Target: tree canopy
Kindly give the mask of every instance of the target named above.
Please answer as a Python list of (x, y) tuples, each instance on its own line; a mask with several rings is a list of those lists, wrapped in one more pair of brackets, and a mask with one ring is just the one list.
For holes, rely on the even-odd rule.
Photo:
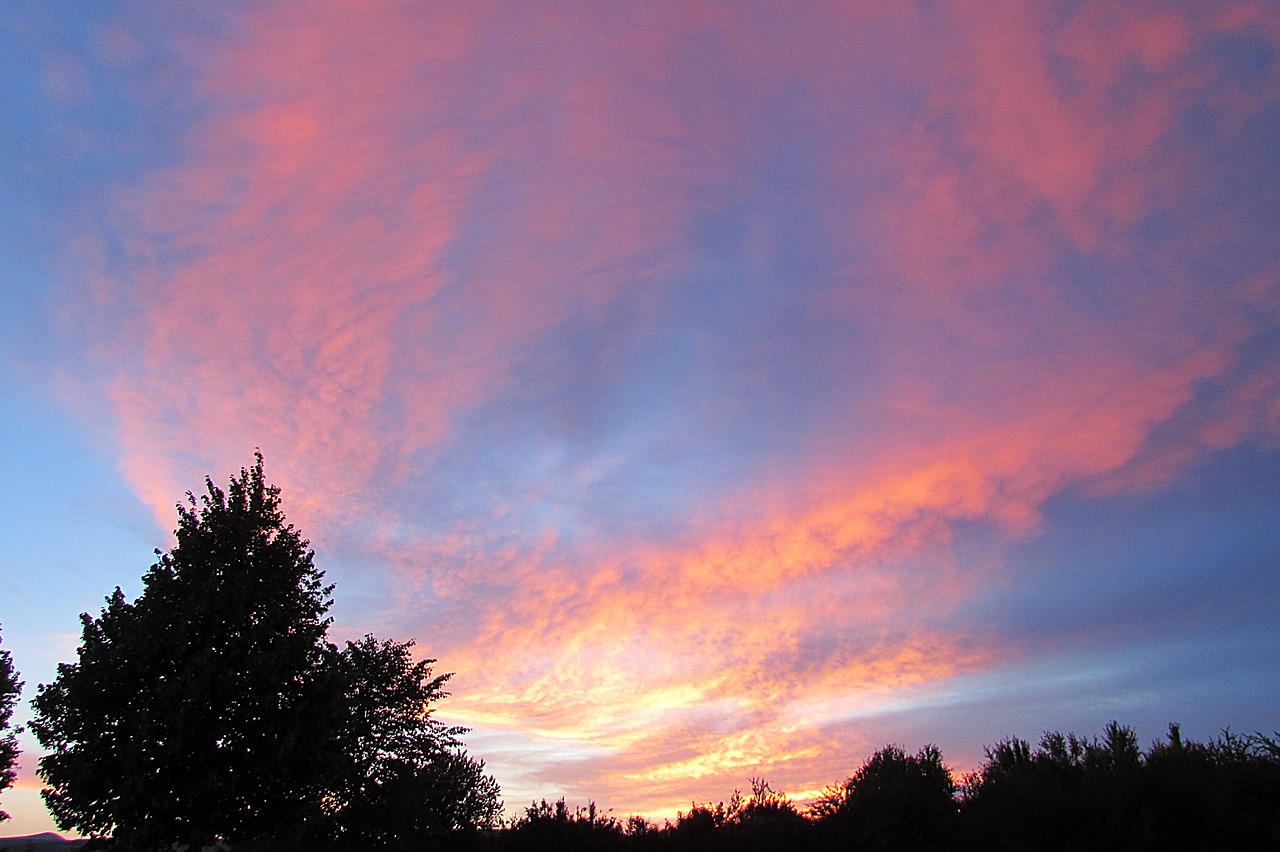
[[(473, 786), (436, 795), (453, 803), (479, 796), (496, 811), (497, 788), (461, 750), (460, 729), (443, 727), (430, 718), (427, 705), (443, 696), (444, 677), (431, 678), (429, 663), (412, 663), (408, 643), (379, 643), (372, 636), (341, 651), (327, 641), (331, 587), (325, 585), (307, 540), (284, 518), (278, 488), (265, 482), (261, 453), (254, 466), (233, 477), (225, 492), (206, 478), (206, 493), (179, 505), (175, 547), (159, 556), (143, 578), (143, 592), (132, 604), (118, 587), (97, 619), (85, 614), (77, 662), (60, 664), (55, 682), (40, 687), (31, 728), (50, 753), (39, 762), (46, 801), (60, 827), (117, 840), (130, 849), (167, 849), (174, 841), (199, 847), (218, 840), (237, 847), (308, 848), (343, 837), (355, 840), (369, 821), (358, 814), (412, 767), (416, 777), (441, 777)], [(437, 803), (424, 794), (399, 803), (419, 822), (430, 822), (421, 812)], [(474, 772), (458, 773), (459, 761)]]
[[(10, 722), (15, 704), (22, 686), (13, 667), (11, 656), (7, 650), (0, 650), (0, 792), (10, 787), (16, 776), (16, 767), (19, 751), (15, 732), (10, 729)], [(9, 815), (0, 809), (0, 822), (8, 819)]]
[(410, 650), (413, 642), (380, 641), (368, 635), (358, 642), (349, 642), (334, 659), (346, 700), (338, 738), (345, 746), (342, 771), (334, 775), (329, 794), (336, 816), (332, 841), (341, 846), (363, 849), (393, 847), (404, 838), (415, 838), (498, 824), (501, 808), (496, 781), (483, 773), (483, 764), (462, 752), (459, 738), (466, 729), (445, 726), (431, 716), (431, 704), (448, 695), (442, 688), (451, 675), (432, 676), (432, 659), (413, 661)]

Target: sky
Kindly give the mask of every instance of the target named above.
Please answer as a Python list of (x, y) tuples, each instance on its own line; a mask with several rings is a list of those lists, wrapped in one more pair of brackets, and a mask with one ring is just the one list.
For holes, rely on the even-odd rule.
[[(252, 463), (255, 447), (335, 590), (333, 638), (410, 638), (453, 677), (440, 717), (472, 728), (466, 744), (499, 780), (510, 813), (542, 796), (660, 818), (764, 779), (800, 800), (849, 775), (879, 746), (936, 743), (957, 773), (977, 767), (985, 744), (1055, 729), (1093, 735), (1116, 718), (1149, 743), (1177, 721), (1189, 737), (1280, 729), (1280, 59), (1280, 7), (1268, 2), (964, 2), (204, 3), (123, 1), (0, 5), (0, 630), (26, 685), (19, 711), (77, 650), (80, 612), (96, 613), (117, 584), (133, 597), (156, 549), (170, 547), (179, 499)], [(13, 836), (54, 827), (39, 798), (38, 744), (26, 733), (20, 778), (0, 799)]]

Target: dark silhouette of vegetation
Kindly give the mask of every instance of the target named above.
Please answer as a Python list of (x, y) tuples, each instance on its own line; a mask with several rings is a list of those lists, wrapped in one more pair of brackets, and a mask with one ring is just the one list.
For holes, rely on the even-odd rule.
[(522, 816), (513, 821), (504, 840), (504, 848), (542, 852), (588, 850), (619, 850), (625, 848), (627, 830), (621, 822), (608, 813), (599, 810), (594, 802), (570, 812), (564, 798), (551, 803), (543, 800), (531, 804)]
[(710, 805), (694, 805), (688, 813), (679, 813), (675, 825), (668, 829), (670, 840), (666, 848), (681, 850), (707, 849), (784, 850), (800, 850), (810, 847), (810, 822), (784, 794), (774, 791), (764, 778), (752, 778), (751, 783), (752, 794), (746, 798), (737, 790), (728, 801)]
[(334, 813), (334, 844), (347, 849), (396, 849), (403, 839), (450, 834), (461, 830), (497, 826), (502, 813), (496, 781), (483, 773), (483, 764), (462, 752), (459, 738), (465, 728), (444, 726), (431, 717), (431, 704), (448, 694), (442, 688), (450, 675), (432, 677), (431, 660), (413, 661), (410, 652), (412, 643), (380, 642), (368, 635), (359, 642), (349, 642), (335, 659), (345, 698), (339, 741), (345, 744), (343, 769), (330, 784), (330, 807)]
[(820, 824), (827, 848), (853, 848), (871, 850), (917, 849), (929, 850), (942, 848), (954, 834), (957, 809), (955, 798), (956, 786), (937, 746), (927, 745), (911, 756), (897, 745), (888, 745), (875, 753), (846, 781), (830, 789), (813, 805), (813, 813)]
[(1077, 849), (1086, 848), (1187, 850), (1280, 848), (1280, 750), (1273, 739), (1257, 734), (1245, 738), (1226, 732), (1208, 743), (1184, 742), (1178, 725), (1170, 725), (1168, 738), (1142, 753), (1132, 730), (1112, 721), (1098, 740), (1057, 733), (1044, 734), (1038, 749), (1019, 739), (1006, 740), (987, 750), (987, 762), (964, 784), (963, 807), (968, 843), (990, 849)]
[(430, 717), (429, 705), (443, 696), (447, 676), (431, 677), (430, 661), (412, 662), (408, 643), (380, 643), (371, 636), (340, 651), (326, 641), (330, 592), (307, 541), (284, 519), (278, 490), (264, 479), (262, 455), (236, 478), (225, 492), (206, 479), (207, 493), (180, 505), (176, 544), (144, 575), (142, 596), (130, 604), (118, 587), (97, 619), (85, 614), (77, 662), (60, 664), (56, 681), (39, 689), (32, 728), (50, 753), (39, 761), (46, 801), (60, 828), (111, 838), (120, 849), (166, 850), (176, 843), (198, 848), (220, 841), (239, 849), (391, 848), (406, 832), (424, 834), (490, 825), (498, 814), (497, 785), (461, 749), (459, 728), (445, 728)]
[[(10, 653), (6, 650), (0, 650), (0, 793), (10, 787), (16, 776), (16, 767), (19, 751), (16, 735), (10, 728), (10, 722), (15, 704), (23, 684), (17, 680), (18, 675), (14, 670)], [(10, 818), (8, 814), (0, 809), (0, 823)]]
[(820, 850), (1139, 850), (1271, 850), (1280, 848), (1280, 736), (1223, 734), (1207, 743), (1186, 742), (1173, 724), (1166, 739), (1143, 752), (1132, 729), (1112, 721), (1097, 739), (1047, 732), (1036, 747), (1021, 739), (1006, 739), (987, 749), (984, 763), (957, 785), (936, 746), (928, 745), (911, 755), (898, 745), (888, 745), (868, 758), (849, 778), (834, 785), (803, 811), (760, 779), (752, 779), (750, 797), (735, 792), (726, 803), (696, 804), (659, 828), (636, 815), (622, 822), (593, 804), (573, 809), (563, 801), (535, 803), (507, 830), (488, 837), (483, 848), (503, 852), (581, 850), (667, 852), (760, 852)]

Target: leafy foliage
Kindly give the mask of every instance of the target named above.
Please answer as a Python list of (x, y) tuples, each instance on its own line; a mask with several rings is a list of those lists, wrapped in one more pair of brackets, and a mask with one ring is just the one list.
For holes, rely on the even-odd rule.
[[(460, 729), (445, 729), (429, 717), (428, 704), (444, 695), (427, 662), (413, 664), (407, 644), (379, 643), (371, 636), (340, 651), (326, 641), (330, 592), (307, 541), (283, 516), (278, 488), (266, 483), (260, 453), (254, 467), (233, 478), (226, 492), (206, 479), (207, 493), (180, 506), (176, 545), (143, 576), (143, 593), (131, 604), (118, 587), (98, 618), (82, 615), (83, 634), (77, 662), (61, 664), (54, 683), (39, 688), (32, 729), (50, 753), (39, 762), (46, 800), (60, 827), (111, 838), (128, 849), (151, 850), (186, 842), (196, 849), (219, 840), (238, 848), (311, 848), (368, 838), (373, 813), (394, 813), (388, 831), (452, 828), (473, 818), (483, 825), (497, 809), (496, 786), (459, 748)], [(358, 848), (376, 848), (376, 836)]]
[[(17, 680), (17, 674), (14, 670), (10, 653), (0, 649), (0, 792), (11, 786), (16, 776), (16, 767), (19, 750), (15, 732), (10, 730), (10, 722), (15, 704), (23, 684)], [(0, 823), (10, 817), (0, 809)]]

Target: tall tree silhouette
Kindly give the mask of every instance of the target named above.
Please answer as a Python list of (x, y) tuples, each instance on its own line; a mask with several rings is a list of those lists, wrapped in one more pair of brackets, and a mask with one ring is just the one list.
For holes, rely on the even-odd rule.
[(325, 667), (329, 596), (306, 539), (283, 517), (278, 489), (265, 481), (260, 453), (253, 468), (240, 471), (225, 492), (206, 479), (207, 493), (179, 505), (175, 548), (160, 557), (143, 578), (143, 593), (131, 604), (117, 587), (98, 618), (82, 615), (83, 634), (77, 662), (60, 664), (56, 681), (39, 689), (32, 728), (50, 754), (40, 761), (47, 804), (61, 828), (112, 836), (128, 848), (157, 849), (178, 841), (198, 848), (210, 842), (284, 841), (314, 818), (318, 779), (337, 761), (336, 740), (329, 734), (339, 713)]
[[(496, 785), (461, 751), (457, 733), (431, 721), (426, 705), (444, 695), (426, 663), (412, 663), (408, 643), (379, 643), (371, 637), (340, 652), (326, 641), (331, 594), (306, 539), (284, 518), (278, 488), (266, 482), (260, 452), (253, 467), (232, 478), (225, 492), (206, 479), (206, 494), (180, 505), (175, 547), (159, 558), (143, 578), (143, 593), (131, 604), (118, 587), (98, 618), (82, 615), (83, 633), (77, 662), (60, 664), (56, 681), (39, 689), (32, 728), (50, 754), (40, 760), (45, 799), (60, 827), (112, 838), (129, 850), (168, 850), (175, 842), (198, 848), (219, 840), (241, 849), (309, 849), (349, 841), (350, 848), (377, 848), (388, 833), (455, 827), (469, 819), (488, 820), (498, 807)], [(368, 825), (387, 821), (383, 835), (369, 838)]]

